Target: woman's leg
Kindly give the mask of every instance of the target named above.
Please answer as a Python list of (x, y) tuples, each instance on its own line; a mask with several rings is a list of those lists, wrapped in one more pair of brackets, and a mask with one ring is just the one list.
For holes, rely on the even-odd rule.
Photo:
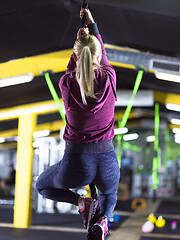
[(85, 228), (89, 227), (90, 221), (95, 215), (98, 210), (98, 201), (94, 201), (91, 199), (82, 197), (78, 194), (73, 192), (68, 188), (73, 188), (82, 187), (91, 183), (94, 178), (95, 174), (95, 169), (92, 163), (92, 154), (75, 154), (65, 153), (62, 160), (58, 163), (50, 167), (41, 174), (38, 179), (36, 185), (38, 192), (42, 195), (47, 198), (55, 201), (66, 202), (79, 206), (79, 213), (81, 214), (84, 224)]
[(101, 213), (102, 215), (107, 217), (111, 217), (113, 211), (116, 205), (117, 201), (117, 192), (120, 176), (120, 171), (118, 161), (116, 155), (114, 151), (113, 151), (102, 154), (99, 154), (98, 160), (99, 168), (98, 175), (95, 179), (95, 183), (98, 189), (99, 194), (99, 198)]
[(94, 174), (86, 166), (85, 162), (91, 160), (82, 154), (75, 154), (65, 153), (61, 161), (45, 170), (38, 178), (36, 183), (36, 187), (39, 193), (45, 197), (54, 201), (67, 202), (76, 205), (78, 205), (80, 195), (69, 190), (69, 188), (75, 188), (84, 186), (91, 183)]

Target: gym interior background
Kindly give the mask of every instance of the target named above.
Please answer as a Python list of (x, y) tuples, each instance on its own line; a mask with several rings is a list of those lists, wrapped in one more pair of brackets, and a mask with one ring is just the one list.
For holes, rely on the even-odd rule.
[[(117, 76), (117, 99), (115, 110), (115, 137), (113, 141), (121, 168), (121, 179), (118, 191), (118, 202), (115, 210), (116, 214), (109, 225), (112, 230), (110, 239), (135, 239), (140, 240), (157, 239), (180, 239), (180, 112), (180, 36), (179, 32), (180, 20), (180, 2), (176, 0), (153, 0), (149, 1), (133, 0), (90, 0), (89, 6), (97, 22), (104, 41), (109, 61), (114, 66)], [(1, 1), (0, 18), (0, 100), (0, 179), (7, 179), (10, 172), (9, 165), (13, 163), (16, 171), (16, 178), (15, 185), (8, 186), (7, 192), (4, 192), (1, 185), (0, 210), (0, 239), (40, 239), (46, 239), (52, 236), (56, 239), (85, 239), (86, 235), (76, 208), (68, 204), (60, 203), (54, 203), (37, 195), (35, 188), (35, 182), (37, 177), (45, 168), (62, 158), (64, 147), (63, 135), (64, 121), (63, 106), (58, 85), (59, 79), (65, 72), (77, 31), (82, 26), (79, 17), (79, 10), (82, 4), (81, 0), (41, 0), (17, 1), (8, 0)], [(151, 232), (147, 233), (142, 231), (142, 227), (152, 211), (157, 219)], [(85, 189), (74, 189), (81, 193), (90, 194), (87, 186)], [(158, 225), (158, 219), (161, 215), (167, 224)], [(53, 86), (49, 86), (47, 80), (50, 75)], [(12, 85), (16, 80), (23, 84)], [(57, 104), (57, 94), (59, 99)]]

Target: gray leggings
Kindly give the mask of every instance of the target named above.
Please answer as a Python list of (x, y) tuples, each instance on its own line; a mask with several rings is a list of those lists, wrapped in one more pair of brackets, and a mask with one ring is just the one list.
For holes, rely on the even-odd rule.
[(101, 213), (106, 216), (110, 217), (115, 207), (117, 200), (117, 190), (120, 176), (120, 172), (116, 155), (113, 148), (112, 141), (108, 141), (104, 142), (94, 143), (79, 144), (67, 143), (64, 155), (61, 161), (51, 166), (40, 175), (37, 181), (36, 185), (38, 192), (42, 195), (47, 198), (55, 201), (66, 202), (76, 205), (78, 205), (79, 194), (72, 192), (69, 188), (79, 188), (87, 185), (92, 183), (95, 184), (98, 190)]

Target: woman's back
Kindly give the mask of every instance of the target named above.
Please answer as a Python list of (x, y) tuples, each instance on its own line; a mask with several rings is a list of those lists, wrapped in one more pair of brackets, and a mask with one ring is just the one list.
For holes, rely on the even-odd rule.
[[(64, 136), (65, 141), (70, 142), (89, 142), (111, 140), (114, 136), (114, 116), (115, 98), (111, 84), (111, 80), (112, 82), (114, 90), (116, 87), (116, 78), (115, 71), (112, 66), (108, 63), (104, 48), (104, 45), (103, 47), (101, 63), (101, 68), (95, 70), (94, 77), (94, 91), (97, 98), (86, 97), (87, 105), (83, 104), (81, 96), (80, 89), (79, 85), (76, 79), (76, 75), (73, 68), (69, 68), (65, 75), (60, 79), (60, 85), (62, 96), (66, 110), (70, 107), (70, 111), (66, 111), (66, 126)], [(102, 40), (100, 35), (98, 33), (97, 38), (103, 46)], [(70, 95), (70, 106), (68, 105), (69, 93)], [(73, 61), (72, 57), (70, 61)], [(68, 92), (70, 87), (70, 93)], [(72, 67), (73, 63), (70, 64)]]

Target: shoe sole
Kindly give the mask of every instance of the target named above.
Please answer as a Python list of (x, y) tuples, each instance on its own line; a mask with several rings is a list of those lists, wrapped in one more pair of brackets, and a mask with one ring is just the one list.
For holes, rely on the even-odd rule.
[(95, 201), (94, 199), (91, 203), (89, 211), (88, 220), (87, 226), (87, 230), (89, 230), (90, 222), (92, 218), (92, 216), (94, 209), (95, 205)]
[(103, 240), (106, 238), (103, 238), (103, 232), (100, 226), (96, 225), (94, 225), (91, 229), (91, 233), (89, 235), (89, 240)]

